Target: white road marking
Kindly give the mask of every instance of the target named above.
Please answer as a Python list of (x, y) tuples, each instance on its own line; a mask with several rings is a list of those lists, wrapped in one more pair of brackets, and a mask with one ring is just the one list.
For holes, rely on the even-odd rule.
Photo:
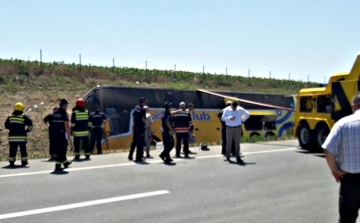
[[(87, 167), (71, 168), (65, 170), (69, 172), (77, 171), (90, 170), (97, 169), (110, 168), (115, 167), (130, 166), (137, 165), (136, 163), (130, 162), (132, 163), (112, 164), (108, 165), (92, 166)], [(54, 171), (38, 171), (40, 172), (36, 172), (20, 173), (16, 174), (0, 175), (0, 178), (4, 178), (22, 176), (36, 175), (43, 174), (48, 174)], [(287, 149), (269, 150), (268, 150), (249, 152), (245, 152), (241, 154), (245, 155), (257, 154), (266, 153), (271, 153), (289, 151), (297, 150), (297, 148), (291, 148)], [(220, 155), (200, 156), (194, 158), (196, 159), (201, 159), (216, 158), (224, 156), (219, 154)], [(149, 163), (161, 163), (164, 161), (160, 160), (156, 160), (152, 161), (146, 161)], [(184, 160), (182, 159), (174, 159), (174, 161)]]
[(65, 205), (57, 206), (46, 208), (31, 210), (27, 211), (4, 214), (0, 215), (0, 220), (2, 219), (6, 219), (20, 217), (32, 215), (41, 214), (51, 212), (61, 211), (70, 209), (79, 208), (97, 205), (110, 203), (128, 200), (136, 199), (154, 196), (162, 195), (170, 193), (169, 191), (165, 190), (159, 190), (161, 191), (157, 191), (144, 193), (130, 195), (111, 198), (106, 199), (96, 200), (84, 202)]

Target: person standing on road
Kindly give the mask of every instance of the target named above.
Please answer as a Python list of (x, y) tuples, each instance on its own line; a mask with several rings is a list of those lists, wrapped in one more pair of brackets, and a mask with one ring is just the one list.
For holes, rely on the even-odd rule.
[(54, 142), (56, 146), (57, 154), (55, 167), (55, 171), (61, 171), (62, 169), (62, 164), (66, 169), (71, 163), (71, 162), (67, 160), (66, 155), (67, 153), (68, 141), (70, 142), (70, 145), (72, 145), (71, 140), (71, 134), (70, 130), (69, 117), (66, 111), (68, 107), (68, 101), (65, 99), (61, 99), (59, 103), (59, 107), (53, 114), (53, 121), (54, 129), (53, 127), (55, 137), (54, 138)]
[(176, 135), (176, 156), (177, 158), (181, 158), (180, 154), (181, 148), (181, 142), (183, 142), (184, 146), (184, 150), (183, 148), (185, 158), (190, 158), (189, 155), (189, 146), (188, 141), (189, 135), (190, 125), (192, 122), (191, 116), (190, 116), (189, 112), (186, 111), (185, 106), (185, 102), (180, 102), (179, 106), (180, 110), (173, 115), (174, 130)]
[(95, 143), (96, 141), (97, 153), (98, 154), (102, 154), (101, 143), (101, 141), (103, 133), (103, 125), (109, 120), (107, 116), (102, 112), (100, 112), (100, 107), (97, 105), (94, 106), (95, 111), (89, 114), (89, 123), (91, 126), (91, 141), (90, 152), (92, 153), (94, 149)]
[[(226, 156), (226, 125), (224, 121), (222, 120), (222, 116), (224, 111), (227, 107), (231, 106), (232, 102), (230, 101), (229, 100), (226, 104), (226, 107), (219, 112), (217, 116), (218, 116), (220, 123), (221, 121), (222, 127), (222, 155)], [(235, 143), (233, 139), (231, 149), (231, 154), (234, 155), (235, 155)]]
[(352, 97), (352, 108), (353, 114), (343, 118), (336, 122), (322, 146), (324, 150), (325, 155), (328, 166), (336, 182), (340, 183), (339, 202), (339, 223), (355, 223), (358, 215), (358, 211), (360, 207), (360, 130), (360, 93), (358, 93)]
[[(57, 154), (56, 153), (56, 149), (54, 143), (54, 134), (52, 129), (53, 127), (52, 121), (53, 117), (53, 113), (50, 113), (52, 114), (48, 114), (43, 120), (43, 123), (47, 126), (48, 130), (49, 138), (49, 148), (50, 160), (55, 161), (56, 159)], [(56, 109), (57, 111), (57, 107), (54, 107), (53, 110), (54, 113)]]
[(86, 111), (84, 107), (85, 103), (84, 100), (80, 98), (76, 102), (76, 107), (72, 109), (71, 122), (71, 131), (74, 136), (74, 153), (75, 157), (74, 160), (80, 160), (80, 145), (82, 142), (82, 144), (84, 151), (85, 159), (88, 160), (90, 159), (89, 133), (89, 114), (87, 110)]
[(237, 101), (233, 102), (232, 102), (231, 106), (225, 108), (222, 116), (222, 120), (225, 122), (226, 126), (226, 157), (224, 161), (230, 161), (230, 154), (232, 141), (234, 140), (235, 144), (235, 156), (238, 163), (242, 163), (243, 162), (241, 158), (240, 157), (240, 150), (241, 128), (241, 124), (247, 120), (250, 116), (250, 113), (246, 110), (244, 108), (240, 107)]
[(20, 147), (21, 160), (22, 166), (27, 166), (28, 162), (26, 147), (27, 141), (27, 133), (31, 131), (33, 127), (32, 120), (28, 116), (24, 115), (24, 108), (23, 103), (19, 102), (15, 104), (13, 113), (7, 118), (4, 124), (5, 128), (9, 130), (9, 134), (8, 138), (10, 147), (9, 150), (9, 160), (10, 166), (14, 166), (15, 164), (18, 147)]
[(152, 127), (153, 120), (150, 113), (149, 114), (149, 110), (148, 106), (144, 106), (144, 107), (146, 114), (145, 128), (145, 132), (144, 136), (145, 144), (146, 158), (153, 158), (150, 155), (150, 142), (152, 135), (153, 132)]
[(170, 153), (172, 149), (174, 146), (174, 137), (173, 139), (174, 130), (172, 126), (173, 119), (171, 113), (171, 108), (172, 104), (169, 102), (165, 102), (164, 106), (165, 108), (165, 112), (163, 117), (162, 118), (162, 126), (161, 130), (162, 134), (164, 148), (163, 151), (159, 156), (164, 162), (164, 163), (169, 164), (173, 161), (170, 157)]
[(144, 139), (146, 115), (144, 107), (146, 103), (146, 102), (145, 98), (141, 97), (139, 100), (139, 105), (135, 106), (133, 113), (133, 118), (134, 122), (133, 129), (134, 129), (133, 134), (133, 140), (131, 145), (129, 154), (128, 158), (129, 160), (133, 160), (133, 154), (135, 150), (135, 145), (137, 149), (136, 154), (136, 158), (135, 162), (143, 162), (143, 150), (145, 143)]

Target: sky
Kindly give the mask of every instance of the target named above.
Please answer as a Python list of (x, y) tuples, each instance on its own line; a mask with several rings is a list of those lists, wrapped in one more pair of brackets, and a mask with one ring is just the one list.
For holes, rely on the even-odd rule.
[(205, 72), (220, 74), (236, 75), (249, 76), (267, 77), (308, 81), (327, 82), (332, 73), (350, 70), (356, 57), (360, 51), (360, 1), (356, 0), (337, 1), (333, 0), (219, 0), (85, 0), (64, 0), (60, 1), (38, 0), (33, 1), (15, 0), (10, 1), (0, 0), (0, 58), (17, 58), (27, 60), (40, 60), (40, 48), (44, 62), (59, 61), (79, 63), (79, 54), (81, 54), (81, 63), (86, 64), (112, 66), (114, 57), (115, 66), (144, 68), (147, 60), (147, 69), (171, 69), (182, 70), (202, 72), (204, 67)]

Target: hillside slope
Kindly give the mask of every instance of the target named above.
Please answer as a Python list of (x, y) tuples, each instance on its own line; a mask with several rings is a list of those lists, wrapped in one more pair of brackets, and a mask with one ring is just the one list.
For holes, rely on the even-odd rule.
[(71, 104), (69, 108), (73, 107), (77, 98), (81, 97), (94, 86), (110, 84), (115, 85), (151, 87), (162, 87), (184, 89), (194, 89), (201, 88), (217, 90), (229, 90), (249, 92), (262, 92), (291, 94), (295, 94), (300, 88), (307, 87), (316, 86), (316, 83), (306, 83), (294, 81), (258, 78), (253, 77), (249, 79), (244, 77), (208, 74), (185, 72), (178, 72), (155, 70), (144, 70), (132, 68), (117, 68), (86, 66), (71, 64), (45, 63), (33, 62), (18, 60), (0, 60), (0, 137), (0, 159), (4, 160), (7, 159), (8, 153), (7, 130), (5, 130), (3, 124), (7, 117), (13, 110), (13, 105), (20, 100), (26, 107), (25, 112), (34, 122), (34, 130), (29, 134), (28, 147), (29, 157), (34, 158), (47, 157), (48, 149), (48, 138), (46, 126), (42, 124), (42, 119), (51, 112), (53, 107), (56, 107), (60, 98), (67, 98)]

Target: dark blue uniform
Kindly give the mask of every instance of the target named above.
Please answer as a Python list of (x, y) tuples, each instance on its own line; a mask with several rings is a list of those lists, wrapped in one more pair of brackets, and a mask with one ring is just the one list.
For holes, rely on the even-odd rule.
[(67, 137), (71, 137), (66, 135), (66, 132), (64, 122), (69, 121), (69, 117), (67, 113), (64, 109), (60, 108), (53, 112), (53, 126), (55, 145), (57, 153), (56, 162), (56, 169), (60, 169), (63, 164), (66, 169), (70, 163), (66, 158), (68, 142), (67, 144)]
[(97, 153), (100, 154), (102, 153), (101, 145), (101, 141), (103, 134), (103, 130), (102, 126), (104, 121), (108, 119), (106, 115), (102, 112), (97, 111), (90, 113), (89, 120), (89, 124), (90, 124), (92, 128), (91, 133), (91, 144), (90, 149), (92, 153), (96, 142), (97, 149)]
[(145, 145), (144, 137), (145, 131), (145, 122), (142, 120), (145, 119), (146, 114), (145, 110), (142, 105), (138, 105), (134, 108), (133, 115), (134, 124), (133, 129), (134, 129), (133, 134), (133, 139), (130, 150), (129, 155), (129, 160), (132, 160), (133, 155), (136, 145), (137, 150), (136, 155), (136, 161), (142, 161), (143, 151), (143, 149)]
[[(6, 129), (10, 130), (9, 133), (9, 143), (10, 147), (9, 152), (9, 159), (10, 165), (14, 165), (14, 164), (16, 157), (18, 147), (20, 147), (20, 151), (22, 159), (22, 165), (27, 165), (27, 159), (28, 161), (26, 148), (27, 138), (27, 132), (31, 131), (33, 127), (33, 125), (32, 121), (28, 116), (24, 115), (22, 111), (14, 111), (7, 119), (4, 124)], [(27, 125), (27, 130), (26, 128)]]
[(52, 119), (53, 121), (53, 114), (49, 114), (42, 120), (49, 125), (48, 129), (49, 139), (49, 153), (51, 158), (54, 159), (55, 159), (57, 155), (57, 151), (56, 150), (54, 141), (53, 124)]
[(90, 158), (89, 134), (89, 116), (88, 111), (84, 109), (85, 108), (80, 106), (80, 107), (76, 106), (73, 110), (71, 118), (71, 127), (72, 133), (74, 136), (74, 150), (75, 160), (78, 160), (80, 156), (80, 143), (82, 142), (83, 147), (84, 151), (84, 155), (86, 156), (86, 160)]
[(171, 161), (170, 154), (171, 151), (174, 146), (174, 141), (173, 134), (172, 136), (169, 132), (170, 130), (166, 124), (167, 120), (170, 124), (173, 123), (173, 119), (170, 112), (166, 110), (164, 115), (162, 119), (162, 133), (164, 150), (163, 151), (160, 155), (160, 156), (163, 160), (164, 158), (167, 163)]

